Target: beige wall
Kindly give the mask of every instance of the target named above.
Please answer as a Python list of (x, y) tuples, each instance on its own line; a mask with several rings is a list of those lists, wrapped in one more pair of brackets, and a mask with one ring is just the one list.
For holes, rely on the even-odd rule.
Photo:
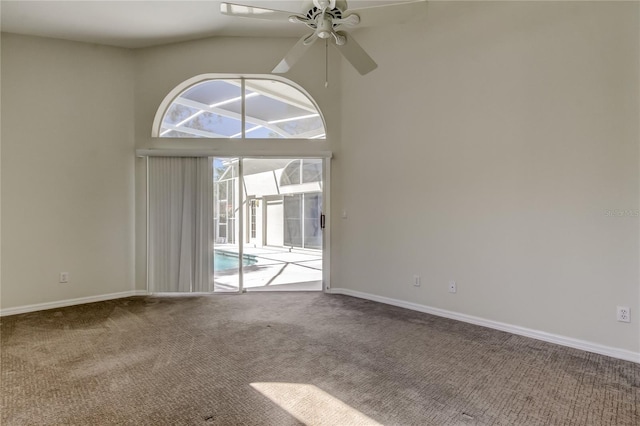
[[(342, 142), (334, 163), (334, 218), (345, 208), (350, 218), (334, 221), (333, 286), (385, 296), (640, 353), (639, 217), (607, 217), (607, 210), (639, 210), (639, 3), (552, 2), (459, 4), (431, 2), (427, 21), (398, 27), (378, 28), (358, 33), (358, 40), (381, 65), (378, 70), (363, 79), (345, 64), (342, 74)], [(616, 304), (631, 307), (632, 324), (616, 323)], [(457, 280), (458, 294), (448, 294), (448, 281)], [(422, 276), (422, 287), (412, 287), (414, 273)]]
[[(636, 217), (608, 217), (606, 211), (640, 209), (638, 3), (481, 3), (433, 2), (425, 22), (358, 31), (357, 38), (381, 67), (363, 78), (331, 52), (331, 86), (324, 88), (322, 45), (317, 47), (287, 76), (308, 90), (324, 111), (330, 140), (298, 146), (304, 150), (332, 150), (332, 285), (488, 319), (640, 353), (640, 220)], [(154, 140), (149, 137), (154, 115), (165, 94), (182, 81), (201, 73), (266, 73), (296, 40), (227, 38), (196, 41), (134, 51), (19, 36), (2, 35), (2, 308), (124, 291), (145, 286), (144, 160), (134, 160), (133, 147), (203, 147), (245, 153), (266, 149), (259, 142)], [(633, 322), (626, 325), (615, 321), (615, 305), (630, 306)], [(71, 272), (71, 284), (57, 284), (59, 271)], [(293, 147), (285, 140), (268, 146), (281, 152)], [(447, 293), (448, 280), (457, 280), (458, 294)], [(414, 273), (422, 276), (422, 287), (412, 287)], [(344, 209), (349, 219), (339, 218)]]
[[(131, 52), (123, 49), (22, 36), (2, 34), (2, 165), (2, 274), (1, 307), (5, 308), (127, 291), (133, 289), (134, 256), (133, 93), (133, 65)], [(58, 284), (58, 274), (63, 271), (70, 273), (70, 283)]]

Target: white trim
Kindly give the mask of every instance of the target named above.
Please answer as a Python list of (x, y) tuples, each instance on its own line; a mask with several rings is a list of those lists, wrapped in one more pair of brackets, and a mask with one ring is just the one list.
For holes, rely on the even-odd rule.
[(312, 151), (308, 152), (300, 151), (292, 153), (292, 151), (271, 151), (273, 150), (243, 152), (238, 150), (195, 149), (185, 149), (159, 148), (157, 149), (136, 149), (136, 157), (143, 157), (164, 156), (175, 157), (237, 157), (241, 156), (245, 158), (286, 158), (296, 159), (317, 158), (328, 159), (332, 158), (332, 151)]
[(322, 255), (323, 269), (322, 267), (323, 275), (322, 292), (330, 292), (331, 286), (331, 261), (331, 205), (331, 196), (330, 192), (331, 184), (331, 158), (329, 157), (323, 161), (323, 177), (322, 182), (323, 188), (323, 205), (322, 212), (325, 216), (325, 227), (323, 231), (323, 250)]
[(400, 307), (481, 326), (564, 346), (608, 356), (622, 360), (640, 363), (640, 352), (634, 352), (623, 349), (606, 346), (595, 343), (541, 331), (495, 321), (442, 309), (372, 294), (366, 293), (344, 288), (331, 288), (327, 293), (351, 296)]
[(150, 267), (149, 262), (150, 240), (149, 236), (150, 234), (149, 209), (150, 208), (149, 189), (149, 157), (145, 157), (145, 225), (146, 223), (145, 230), (146, 233), (145, 238), (145, 277), (146, 291), (149, 292), (150, 291), (149, 280)]
[(206, 296), (229, 295), (238, 295), (239, 293), (235, 291), (230, 291), (228, 292), (167, 292), (150, 292), (146, 295), (150, 297), (171, 297), (178, 298), (201, 297)]
[[(314, 98), (303, 87), (291, 80), (281, 76), (268, 74), (243, 74), (239, 75), (231, 74), (206, 73), (195, 76), (180, 83), (168, 93), (160, 104), (154, 117), (151, 133), (152, 138), (158, 138), (161, 132), (162, 121), (166, 112), (176, 98), (181, 94), (190, 88), (205, 81), (212, 80), (267, 80), (276, 81), (285, 84), (294, 88), (307, 97), (311, 105), (315, 108), (321, 119), (323, 124), (323, 130), (326, 131), (327, 127), (324, 115)], [(251, 90), (264, 91), (252, 88), (250, 83)], [(269, 96), (266, 92), (261, 94)], [(243, 90), (240, 95), (245, 95)]]
[[(246, 115), (246, 100), (247, 96), (246, 91), (245, 79), (244, 78), (240, 80), (241, 96), (240, 95), (241, 104), (241, 118), (240, 116), (241, 124), (241, 138), (244, 139), (246, 138), (246, 122), (247, 124)], [(176, 100), (180, 98), (178, 97)]]
[[(237, 198), (238, 202), (238, 219), (235, 225), (237, 228), (238, 235), (237, 239), (238, 255), (238, 293), (244, 293), (244, 237), (245, 239), (244, 230), (244, 209), (246, 208), (245, 201), (245, 180), (243, 163), (244, 165), (244, 157), (238, 157), (238, 173), (237, 186), (238, 194)], [(215, 212), (211, 215), (215, 218)]]
[(145, 296), (149, 294), (146, 290), (131, 290), (129, 291), (93, 296), (50, 302), (29, 305), (25, 305), (11, 308), (7, 308), (0, 310), (0, 316), (7, 316), (25, 313), (58, 308), (97, 302), (123, 298), (134, 296)]

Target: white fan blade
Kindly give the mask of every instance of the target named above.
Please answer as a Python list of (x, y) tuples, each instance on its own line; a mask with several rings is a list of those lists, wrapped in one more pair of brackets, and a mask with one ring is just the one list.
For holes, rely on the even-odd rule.
[(298, 13), (284, 11), (237, 4), (223, 2), (220, 6), (220, 10), (222, 14), (239, 17), (254, 18), (267, 20), (286, 21), (288, 20), (290, 16), (300, 16)]
[(342, 45), (335, 44), (336, 47), (344, 57), (362, 76), (372, 71), (377, 68), (377, 64), (375, 62), (354, 39), (351, 35), (344, 32), (337, 32), (337, 34), (346, 38), (346, 42)]
[(427, 1), (423, 0), (409, 2), (371, 7), (358, 9), (348, 10), (349, 14), (347, 16), (354, 14), (359, 16), (360, 22), (355, 26), (358, 28), (379, 25), (385, 25), (401, 23), (416, 19), (422, 18), (426, 13), (427, 5)]
[(271, 71), (274, 73), (278, 73), (279, 74), (288, 72), (290, 69), (306, 52), (317, 39), (318, 38), (315, 34), (307, 35), (303, 36), (286, 55), (276, 67)]

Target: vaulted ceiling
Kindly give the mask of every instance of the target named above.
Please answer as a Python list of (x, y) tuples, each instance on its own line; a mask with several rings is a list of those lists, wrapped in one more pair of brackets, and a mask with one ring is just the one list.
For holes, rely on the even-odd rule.
[[(309, 31), (303, 25), (286, 22), (274, 22), (225, 16), (220, 13), (220, 1), (193, 1), (185, 0), (163, 1), (105, 1), (95, 0), (73, 1), (47, 1), (1, 0), (1, 31), (132, 48), (138, 48), (215, 36), (257, 36), (298, 37)], [(300, 13), (310, 1), (298, 0), (234, 0), (233, 2)], [(349, 9), (404, 2), (390, 0), (349, 0)]]

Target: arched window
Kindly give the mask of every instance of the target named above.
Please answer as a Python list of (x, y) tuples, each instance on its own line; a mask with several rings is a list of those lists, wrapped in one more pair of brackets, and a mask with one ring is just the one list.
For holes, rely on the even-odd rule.
[(154, 123), (153, 136), (177, 138), (213, 138), (266, 139), (273, 138), (296, 139), (325, 139), (326, 133), (323, 117), (314, 101), (300, 88), (291, 82), (264, 78), (216, 78), (206, 77), (196, 77), (184, 83), (167, 96), (159, 110)]

